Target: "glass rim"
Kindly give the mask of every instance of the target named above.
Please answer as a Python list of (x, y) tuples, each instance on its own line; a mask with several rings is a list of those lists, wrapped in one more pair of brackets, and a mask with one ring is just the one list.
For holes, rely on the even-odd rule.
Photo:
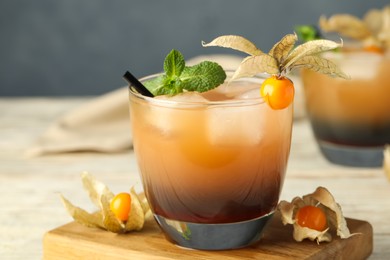
[[(258, 104), (266, 104), (266, 103), (263, 97), (250, 98), (246, 99), (233, 99), (218, 101), (207, 101), (209, 102), (193, 101), (172, 100), (166, 99), (158, 99), (151, 97), (146, 96), (139, 93), (129, 85), (128, 87), (130, 95), (134, 96), (136, 98), (155, 105), (166, 106), (195, 107), (225, 106), (252, 106)], [(245, 81), (246, 82), (252, 82), (261, 84), (263, 80), (270, 76), (266, 74), (258, 74), (252, 77), (245, 77), (235, 80), (235, 82)], [(162, 72), (153, 74), (140, 78), (140, 83), (150, 79), (154, 78), (163, 74)], [(229, 79), (229, 75), (232, 76), (235, 70), (225, 70)], [(259, 90), (260, 92), (260, 85)]]

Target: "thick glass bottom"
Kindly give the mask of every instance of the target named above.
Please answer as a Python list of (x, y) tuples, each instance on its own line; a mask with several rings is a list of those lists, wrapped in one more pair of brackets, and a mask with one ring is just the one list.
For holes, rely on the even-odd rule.
[(382, 166), (383, 162), (383, 146), (367, 147), (359, 147), (336, 144), (324, 141), (319, 140), (318, 142), (320, 149), (323, 154), (330, 162), (341, 165), (359, 167), (378, 167)]
[(177, 221), (168, 219), (158, 215), (154, 215), (158, 223), (168, 239), (179, 246), (193, 249), (208, 250), (225, 250), (245, 247), (260, 240), (262, 232), (273, 214), (273, 212), (262, 217), (246, 221), (233, 223), (213, 224), (203, 224)]

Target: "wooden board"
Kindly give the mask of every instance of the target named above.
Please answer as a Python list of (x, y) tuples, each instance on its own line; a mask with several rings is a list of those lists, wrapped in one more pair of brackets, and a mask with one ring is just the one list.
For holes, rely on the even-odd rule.
[(292, 225), (283, 226), (278, 218), (273, 218), (264, 233), (263, 237), (258, 243), (243, 249), (219, 251), (204, 251), (184, 249), (174, 245), (167, 241), (154, 221), (147, 222), (142, 232), (134, 232), (127, 234), (116, 234), (98, 229), (85, 227), (75, 222), (70, 223), (52, 230), (45, 234), (43, 242), (43, 251), (44, 259), (162, 259), (202, 259), (206, 260), (215, 259), (231, 260), (236, 259), (359, 259), (366, 259), (373, 251), (373, 232), (372, 227), (368, 222), (347, 218), (347, 222), (351, 232), (359, 234), (343, 240), (338, 238), (329, 243), (324, 242), (319, 245), (312, 241), (295, 242), (292, 237)]

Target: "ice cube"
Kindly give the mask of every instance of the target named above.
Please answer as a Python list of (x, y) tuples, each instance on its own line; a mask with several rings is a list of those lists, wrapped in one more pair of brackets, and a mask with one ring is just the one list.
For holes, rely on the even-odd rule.
[(208, 119), (208, 132), (210, 141), (213, 145), (228, 146), (255, 145), (259, 143), (263, 136), (262, 126), (267, 118), (266, 105), (261, 105), (259, 106), (224, 107), (217, 107), (209, 109), (207, 113)]
[[(162, 101), (159, 105), (150, 107), (150, 111), (148, 114), (148, 119), (151, 125), (158, 128), (160, 132), (164, 135), (170, 135), (174, 131), (183, 128), (178, 125), (180, 124), (184, 124), (189, 117), (186, 112), (186, 110), (175, 109), (182, 105), (182, 102), (189, 102), (184, 106), (188, 108), (192, 106), (196, 106), (200, 103), (204, 103), (209, 102), (200, 93), (194, 92), (186, 92), (173, 96), (161, 95), (154, 98)], [(164, 101), (175, 101), (170, 103)]]

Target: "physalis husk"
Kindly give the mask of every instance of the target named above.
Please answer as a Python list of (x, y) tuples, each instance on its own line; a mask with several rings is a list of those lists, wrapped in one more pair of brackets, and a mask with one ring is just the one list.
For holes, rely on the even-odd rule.
[(127, 221), (123, 222), (118, 219), (110, 209), (110, 201), (114, 198), (114, 194), (108, 189), (108, 187), (101, 182), (97, 181), (93, 176), (86, 172), (81, 175), (83, 186), (89, 194), (90, 199), (99, 210), (93, 213), (90, 213), (85, 210), (74, 205), (64, 197), (61, 195), (62, 202), (67, 210), (74, 220), (88, 227), (96, 227), (108, 230), (109, 231), (117, 233), (125, 233), (134, 230), (141, 230), (146, 220), (152, 217), (152, 214), (148, 202), (143, 194), (137, 194), (134, 188), (131, 188), (130, 192), (131, 200), (131, 208), (128, 219)]
[[(294, 198), (291, 203), (286, 201), (281, 201), (278, 206), (278, 210), (280, 211), (283, 224), (292, 224), (294, 228), (293, 237), (296, 241), (301, 241), (305, 239), (314, 240), (318, 243), (326, 241), (326, 242), (330, 242), (332, 238), (330, 230), (334, 229), (339, 237), (343, 239), (349, 238), (352, 235), (347, 227), (347, 223), (342, 213), (341, 207), (335, 200), (332, 194), (324, 187), (318, 187), (313, 193), (305, 195), (302, 198), (298, 197)], [(326, 216), (329, 227), (322, 231), (320, 231), (306, 227), (301, 227), (296, 220), (296, 215), (299, 209), (309, 205), (318, 207), (322, 209)]]
[(349, 14), (336, 14), (327, 19), (325, 16), (320, 17), (319, 24), (320, 28), (325, 32), (336, 32), (343, 36), (351, 38), (362, 42), (366, 46), (376, 46), (385, 49), (390, 48), (390, 4), (381, 10), (377, 9), (372, 9), (367, 12), (362, 19)]
[(244, 77), (251, 77), (259, 73), (267, 73), (271, 75), (275, 75), (282, 76), (286, 74), (294, 68), (307, 68), (325, 74), (345, 78), (350, 78), (345, 74), (332, 62), (318, 55), (321, 53), (341, 47), (342, 43), (338, 43), (328, 40), (317, 40), (309, 41), (300, 45), (295, 46), (298, 39), (296, 34), (288, 34), (275, 44), (267, 54), (259, 49), (250, 41), (242, 36), (232, 35), (227, 35), (218, 37), (209, 43), (202, 42), (203, 47), (217, 46), (237, 50), (251, 55), (244, 58), (240, 65), (230, 80), (233, 80)]

